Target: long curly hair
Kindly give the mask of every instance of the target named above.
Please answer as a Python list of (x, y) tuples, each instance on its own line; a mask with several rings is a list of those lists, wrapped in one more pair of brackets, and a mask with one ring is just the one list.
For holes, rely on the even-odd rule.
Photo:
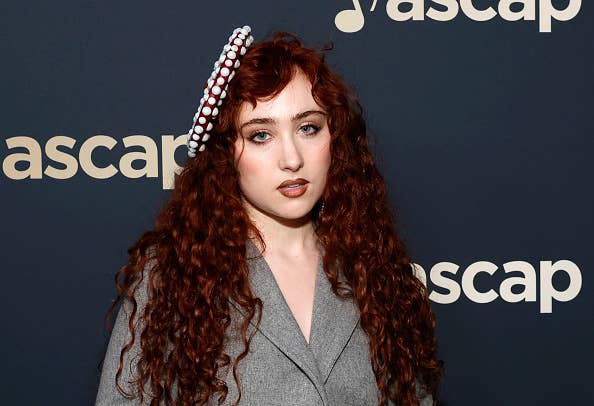
[[(312, 211), (317, 237), (324, 248), (323, 267), (335, 294), (355, 301), (360, 311), (360, 323), (370, 340), (370, 356), (381, 397), (378, 401), (382, 406), (389, 397), (396, 405), (419, 405), (416, 390), (425, 390), (436, 398), (444, 364), (436, 356), (435, 318), (428, 301), (427, 289), (415, 276), (404, 245), (397, 235), (383, 179), (376, 166), (367, 144), (366, 126), (359, 102), (339, 77), (327, 67), (323, 55), (331, 46), (317, 50), (305, 48), (296, 36), (278, 32), (271, 40), (253, 45), (243, 57), (241, 66), (230, 85), (206, 151), (191, 159), (175, 178), (175, 186), (170, 199), (158, 216), (153, 229), (144, 233), (128, 251), (129, 259), (115, 276), (118, 295), (107, 314), (112, 314), (118, 302), (129, 299), (133, 310), (127, 325), (132, 337), (121, 351), (116, 383), (119, 389), (126, 351), (139, 339), (141, 351), (133, 384), (142, 401), (146, 395), (153, 406), (160, 403), (185, 405), (206, 404), (214, 394), (223, 402), (229, 392), (226, 383), (217, 378), (217, 369), (233, 362), (233, 376), (241, 398), (237, 366), (248, 352), (251, 337), (246, 336), (248, 325), (256, 313), (260, 315), (262, 302), (252, 294), (248, 279), (246, 244), (249, 235), (262, 236), (250, 220), (242, 204), (234, 153), (239, 108), (245, 101), (255, 106), (258, 100), (267, 100), (278, 94), (300, 69), (311, 81), (314, 100), (327, 112), (331, 138), (331, 163), (323, 195), (324, 209), (320, 212), (318, 203)], [(224, 352), (224, 338), (230, 322), (229, 297), (240, 304), (247, 315), (240, 328), (244, 351), (234, 360)], [(139, 308), (134, 296), (143, 277), (147, 277), (148, 300), (143, 310)], [(152, 259), (156, 264), (149, 272), (143, 272)], [(342, 270), (347, 282), (340, 282), (338, 276)], [(132, 321), (136, 318), (142, 321), (141, 328)]]

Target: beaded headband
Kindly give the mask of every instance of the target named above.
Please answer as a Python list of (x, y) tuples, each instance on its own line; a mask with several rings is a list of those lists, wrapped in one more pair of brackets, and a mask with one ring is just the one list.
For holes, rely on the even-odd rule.
[(253, 42), (253, 38), (250, 34), (251, 28), (247, 25), (243, 27), (235, 29), (229, 38), (229, 42), (224, 47), (218, 59), (215, 63), (213, 72), (204, 87), (204, 94), (200, 101), (199, 107), (195, 115), (192, 127), (188, 133), (188, 139), (187, 144), (189, 157), (196, 157), (196, 151), (201, 152), (205, 150), (205, 143), (210, 137), (210, 132), (214, 126), (214, 122), (219, 112), (218, 107), (220, 107), (226, 95), (228, 84), (234, 76), (236, 70), (240, 65), (240, 58), (246, 53), (247, 49)]

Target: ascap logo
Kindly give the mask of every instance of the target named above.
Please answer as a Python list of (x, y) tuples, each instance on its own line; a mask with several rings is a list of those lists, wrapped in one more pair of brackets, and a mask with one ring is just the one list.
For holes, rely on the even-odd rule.
[[(553, 300), (560, 302), (567, 302), (576, 298), (582, 288), (582, 275), (580, 269), (574, 262), (567, 260), (554, 261), (540, 261), (539, 272), (529, 263), (524, 261), (511, 261), (503, 264), (503, 271), (507, 274), (512, 273), (516, 275), (506, 276), (499, 285), (498, 291), (491, 288), (481, 291), (476, 286), (477, 276), (482, 273), (488, 280), (499, 269), (496, 264), (486, 261), (480, 261), (470, 264), (462, 273), (460, 283), (454, 279), (460, 269), (459, 265), (449, 262), (439, 262), (432, 267), (429, 274), (429, 279), (431, 283), (427, 286), (427, 274), (421, 265), (414, 264), (415, 274), (430, 290), (429, 299), (439, 304), (450, 304), (458, 301), (463, 293), (465, 297), (474, 302), (483, 304), (492, 302), (500, 297), (503, 301), (511, 303), (526, 302), (536, 302), (539, 295), (539, 303), (540, 313), (552, 313)], [(556, 273), (567, 275), (569, 282), (565, 289), (557, 290), (552, 282)], [(440, 288), (446, 292), (442, 293), (430, 289), (434, 286)]]
[[(564, 0), (567, 6), (563, 8), (556, 8), (553, 4), (553, 0), (482, 0), (407, 0), (388, 0), (386, 4), (386, 10), (388, 17), (395, 21), (401, 22), (410, 20), (421, 21), (427, 18), (438, 21), (452, 21), (459, 13), (460, 9), (470, 19), (481, 22), (491, 20), (498, 15), (505, 21), (535, 21), (537, 17), (536, 5), (538, 1), (538, 10), (539, 32), (551, 33), (551, 20), (564, 21), (572, 20), (579, 12), (581, 7), (581, 0)], [(335, 25), (341, 31), (348, 33), (359, 32), (365, 24), (365, 14), (359, 0), (352, 0), (354, 9), (341, 10), (335, 17)], [(374, 11), (378, 0), (373, 0), (370, 11)], [(438, 8), (430, 7), (426, 10), (426, 3), (434, 3)], [(494, 8), (496, 2), (497, 12)], [(486, 8), (485, 3), (490, 3)]]
[[(12, 180), (40, 179), (44, 176), (55, 179), (69, 179), (76, 175), (79, 168), (89, 176), (98, 179), (106, 179), (115, 176), (118, 172), (128, 178), (157, 178), (159, 174), (159, 160), (161, 164), (162, 182), (163, 189), (173, 189), (174, 173), (182, 168), (176, 163), (174, 155), (177, 148), (186, 145), (187, 135), (176, 136), (164, 134), (161, 138), (161, 160), (157, 145), (152, 138), (142, 135), (132, 135), (121, 139), (125, 148), (143, 149), (127, 152), (120, 157), (112, 159), (112, 163), (104, 164), (100, 167), (93, 158), (93, 152), (99, 148), (111, 151), (119, 141), (107, 135), (95, 135), (83, 141), (77, 152), (73, 150), (77, 142), (74, 138), (63, 136), (55, 136), (47, 140), (44, 148), (46, 160), (53, 161), (43, 166), (43, 154), (40, 144), (33, 138), (26, 136), (17, 136), (4, 140), (9, 150), (17, 148), (26, 150), (26, 152), (12, 152), (4, 158), (2, 166), (4, 175)], [(61, 167), (57, 167), (53, 164), (58, 163)]]

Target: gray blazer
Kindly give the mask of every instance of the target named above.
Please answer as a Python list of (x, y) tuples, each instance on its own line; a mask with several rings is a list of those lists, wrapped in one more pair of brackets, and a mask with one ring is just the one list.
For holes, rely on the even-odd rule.
[[(261, 322), (252, 339), (249, 354), (237, 365), (242, 391), (241, 405), (260, 406), (273, 405), (292, 406), (317, 405), (322, 406), (377, 405), (379, 393), (371, 364), (367, 336), (360, 326), (358, 308), (352, 300), (342, 300), (333, 293), (320, 261), (318, 265), (313, 309), (313, 315), (309, 345), (306, 341), (268, 265), (255, 246), (250, 242), (247, 248), (247, 254), (252, 292), (263, 301)], [(132, 305), (128, 301), (122, 305), (116, 320), (105, 358), (95, 406), (116, 405), (129, 406), (138, 404), (138, 400), (125, 397), (115, 386), (115, 375), (118, 366), (120, 350), (129, 339), (127, 323)], [(230, 299), (232, 324), (229, 328), (225, 351), (233, 359), (244, 349), (238, 330), (243, 317), (242, 308)], [(229, 391), (224, 405), (232, 405), (238, 394), (231, 367), (219, 370), (219, 378), (226, 381)], [(130, 392), (130, 387), (123, 384), (131, 378), (134, 370), (134, 358), (139, 352), (138, 339), (125, 360), (125, 366), (120, 383)], [(138, 291), (136, 298), (141, 312), (147, 299), (146, 282)], [(432, 405), (431, 395), (425, 395), (421, 400), (421, 406)], [(256, 315), (248, 333), (254, 332)], [(213, 396), (208, 404), (217, 405), (216, 400)]]

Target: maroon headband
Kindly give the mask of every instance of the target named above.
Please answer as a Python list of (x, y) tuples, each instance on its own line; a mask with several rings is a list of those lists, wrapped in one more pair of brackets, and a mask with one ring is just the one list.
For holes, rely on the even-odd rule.
[(248, 47), (253, 43), (253, 38), (250, 34), (251, 28), (247, 25), (243, 27), (235, 29), (229, 38), (229, 42), (224, 47), (219, 58), (215, 63), (213, 72), (205, 85), (203, 98), (201, 98), (199, 107), (194, 117), (193, 125), (188, 134), (188, 140), (187, 144), (189, 157), (196, 157), (196, 151), (201, 152), (205, 150), (205, 143), (210, 137), (210, 132), (214, 126), (214, 122), (219, 112), (218, 108), (222, 103), (226, 95), (228, 84), (234, 76), (236, 70), (240, 65), (240, 58), (244, 55)]

